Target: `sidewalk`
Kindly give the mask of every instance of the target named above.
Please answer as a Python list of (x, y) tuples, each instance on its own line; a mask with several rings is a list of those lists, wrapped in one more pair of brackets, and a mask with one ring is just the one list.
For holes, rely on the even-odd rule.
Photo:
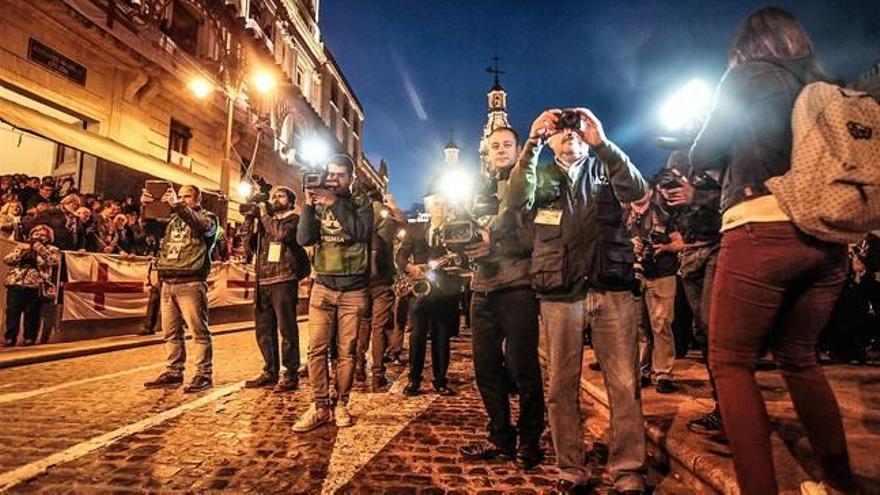
[[(705, 367), (693, 358), (675, 360), (675, 381), (682, 387), (678, 393), (664, 395), (656, 393), (653, 387), (643, 389), (643, 405), (649, 442), (656, 453), (667, 456), (673, 474), (688, 480), (695, 485), (726, 494), (738, 494), (732, 458), (728, 446), (721, 439), (690, 432), (687, 428), (687, 422), (711, 410), (713, 404)], [(880, 493), (880, 460), (875, 451), (880, 439), (880, 368), (868, 366), (832, 365), (824, 368), (835, 392), (842, 412), (853, 468), (866, 484), (867, 493)], [(763, 390), (773, 430), (774, 461), (782, 493), (796, 493), (802, 480), (819, 478), (819, 469), (813, 460), (807, 439), (797, 420), (780, 373), (774, 370), (758, 372), (758, 380)], [(594, 361), (592, 349), (585, 352), (581, 384), (582, 392), (607, 407), (607, 400), (601, 373), (589, 370), (586, 365)]]
[[(0, 369), (103, 353), (146, 346), (163, 344), (162, 334), (158, 333), (150, 336), (127, 335), (52, 344), (45, 344), (26, 347), (20, 347), (0, 348)], [(210, 326), (212, 333), (217, 335), (253, 329), (253, 321), (243, 321), (214, 325)], [(304, 321), (307, 317), (301, 316), (297, 320)], [(191, 338), (188, 334), (187, 339)]]

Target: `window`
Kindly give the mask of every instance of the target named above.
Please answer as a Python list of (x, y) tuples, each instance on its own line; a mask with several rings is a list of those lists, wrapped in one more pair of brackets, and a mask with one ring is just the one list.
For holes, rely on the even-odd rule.
[(198, 39), (198, 35), (200, 24), (199, 18), (187, 7), (181, 2), (177, 1), (173, 4), (170, 22), (166, 22), (164, 26), (163, 31), (168, 37), (172, 39), (179, 48), (191, 55), (197, 55)]
[(305, 86), (303, 85), (304, 79), (304, 74), (302, 68), (299, 66), (296, 67), (295, 78), (295, 85), (298, 87), (302, 88)]
[(171, 151), (184, 155), (188, 155), (189, 143), (192, 137), (192, 133), (190, 128), (173, 119), (171, 121), (169, 136), (169, 161), (171, 161)]
[(330, 90), (330, 102), (339, 109), (339, 94), (338, 87), (334, 84), (330, 83), (332, 84)]

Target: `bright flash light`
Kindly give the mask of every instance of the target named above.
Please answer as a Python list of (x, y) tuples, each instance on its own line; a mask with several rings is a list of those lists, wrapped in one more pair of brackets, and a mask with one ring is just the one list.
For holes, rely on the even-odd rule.
[(403, 239), (405, 238), (407, 234), (405, 229), (400, 229), (397, 234), (397, 238), (402, 240)]
[(380, 210), (380, 217), (384, 219), (388, 217), (390, 214), (390, 212), (386, 209), (384, 208)]
[(253, 83), (258, 92), (263, 93), (268, 92), (274, 88), (276, 84), (276, 80), (274, 76), (270, 73), (265, 71), (258, 71), (253, 77)]
[(438, 260), (429, 260), (428, 263), (428, 267), (432, 270), (436, 269), (439, 264)]
[(313, 165), (325, 161), (329, 153), (329, 149), (326, 143), (322, 139), (315, 137), (311, 137), (304, 140), (301, 153), (304, 159)]
[(253, 190), (253, 186), (248, 182), (243, 182), (238, 183), (237, 190), (238, 194), (242, 197), (247, 199), (251, 197)]
[(671, 96), (660, 109), (660, 116), (665, 126), (670, 130), (676, 130), (685, 128), (701, 120), (708, 112), (711, 104), (712, 92), (710, 88), (703, 80), (693, 79)]
[(206, 79), (202, 77), (197, 77), (189, 82), (188, 87), (190, 90), (197, 98), (202, 99), (206, 98), (214, 89), (213, 84)]
[(461, 168), (455, 168), (446, 171), (441, 178), (439, 186), (439, 190), (443, 196), (447, 198), (451, 204), (462, 204), (469, 198), (473, 188), (474, 180), (473, 176), (465, 170)]
[(426, 274), (426, 279), (431, 282), (436, 282), (437, 276), (436, 272), (433, 269)]

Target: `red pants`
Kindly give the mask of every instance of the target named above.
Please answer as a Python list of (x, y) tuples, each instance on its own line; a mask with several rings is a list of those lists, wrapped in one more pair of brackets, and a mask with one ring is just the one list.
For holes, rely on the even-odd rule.
[(763, 344), (769, 344), (790, 393), (795, 409), (828, 480), (834, 486), (847, 486), (852, 480), (842, 422), (836, 399), (816, 359), (815, 346), (845, 281), (847, 272), (846, 246), (819, 241), (800, 232), (789, 222), (747, 224), (724, 233), (712, 292), (709, 343), (710, 366), (716, 383), (723, 421), (733, 454), (738, 482), (744, 495), (774, 494), (778, 492), (770, 440), (771, 433), (765, 404), (754, 374), (756, 361)]

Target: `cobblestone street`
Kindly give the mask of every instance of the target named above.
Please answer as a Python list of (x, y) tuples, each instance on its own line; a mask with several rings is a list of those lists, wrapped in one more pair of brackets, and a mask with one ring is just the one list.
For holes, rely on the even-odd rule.
[[(294, 493), (547, 493), (556, 477), (548, 433), (543, 441), (548, 455), (544, 463), (532, 472), (521, 473), (509, 462), (466, 463), (459, 457), (458, 446), (483, 436), (486, 417), (474, 385), (469, 339), (456, 338), (450, 375), (458, 396), (445, 398), (429, 392), (407, 400), (400, 392), (404, 384), (396, 379), (402, 370), (391, 367), (392, 385), (388, 393), (371, 393), (359, 385), (351, 397), (351, 409), (357, 420), (355, 427), (340, 430), (330, 425), (302, 435), (291, 433), (290, 426), (308, 404), (308, 386), (287, 395), (243, 388), (243, 381), (258, 374), (262, 364), (250, 331), (215, 337), (215, 388), (195, 395), (184, 395), (181, 389), (167, 391), (145, 390), (141, 385), (162, 369), (163, 350), (161, 345), (15, 368), (0, 370), (0, 413), (4, 419), (0, 435), (0, 488), (16, 493), (87, 493), (156, 491)], [(601, 462), (601, 446), (592, 452), (597, 464)], [(597, 493), (608, 492), (607, 479)]]

